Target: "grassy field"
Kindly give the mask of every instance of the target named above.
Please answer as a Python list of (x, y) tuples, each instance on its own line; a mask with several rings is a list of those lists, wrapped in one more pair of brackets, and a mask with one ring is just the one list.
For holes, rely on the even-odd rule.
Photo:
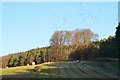
[[(18, 67), (8, 68), (2, 69), (2, 74), (3, 78), (11, 78), (9, 77), (16, 78), (116, 78), (118, 73), (118, 63), (114, 62), (103, 62), (101, 63), (90, 61), (82, 61), (78, 63), (75, 62), (77, 61), (65, 61), (67, 62), (63, 61), (65, 62), (50, 62), (42, 64), (42, 71), (38, 73), (39, 72), (34, 72), (34, 70), (33, 70), (35, 66), (36, 66), (38, 65), (32, 66), (24, 66)], [(81, 64), (84, 62), (85, 64), (86, 65)]]

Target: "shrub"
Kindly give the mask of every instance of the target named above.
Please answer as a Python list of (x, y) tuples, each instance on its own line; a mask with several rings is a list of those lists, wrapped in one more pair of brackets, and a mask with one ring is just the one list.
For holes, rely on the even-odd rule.
[(42, 67), (40, 66), (35, 66), (34, 69), (35, 72), (40, 72), (42, 69)]

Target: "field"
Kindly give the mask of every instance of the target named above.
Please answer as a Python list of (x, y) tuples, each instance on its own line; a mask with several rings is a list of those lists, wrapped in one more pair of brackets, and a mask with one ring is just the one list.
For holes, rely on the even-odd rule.
[[(28, 66), (24, 66), (9, 68), (2, 69), (2, 77), (5, 78), (12, 78), (10, 77), (15, 78), (116, 78), (118, 74), (118, 63), (116, 62), (101, 62), (103, 63), (99, 62), (100, 63), (93, 61), (83, 61), (79, 62), (73, 61), (65, 61), (61, 62), (50, 62), (42, 64), (38, 64), (41, 65), (42, 65), (42, 71), (38, 73), (39, 72), (34, 72), (34, 70), (33, 70), (35, 66), (36, 66), (38, 65), (32, 66), (33, 65)], [(83, 64), (84, 62), (84, 66)]]

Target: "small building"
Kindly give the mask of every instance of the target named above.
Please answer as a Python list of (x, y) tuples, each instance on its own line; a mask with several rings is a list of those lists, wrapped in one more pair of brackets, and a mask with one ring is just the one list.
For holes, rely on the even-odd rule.
[(32, 65), (35, 65), (35, 62), (32, 62)]
[(5, 67), (8, 68), (8, 66)]
[(26, 65), (29, 66), (29, 64)]

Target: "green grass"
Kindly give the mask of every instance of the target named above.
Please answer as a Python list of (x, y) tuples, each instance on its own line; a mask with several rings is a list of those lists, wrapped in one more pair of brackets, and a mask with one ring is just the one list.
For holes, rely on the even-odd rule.
[(116, 77), (116, 75), (118, 72), (118, 62), (102, 62), (92, 61), (88, 61), (85, 63), (93, 69), (104, 75), (111, 77)]
[[(42, 64), (42, 68), (41, 72), (37, 73), (39, 72), (34, 72), (34, 70), (33, 70), (36, 65), (34, 66), (23, 66), (10, 68), (6, 68), (1, 70), (2, 72), (2, 74), (0, 74), (4, 77), (2, 78), (11, 78), (9, 77), (16, 78), (112, 78), (116, 77), (116, 74), (118, 69), (118, 65), (115, 61), (114, 63), (102, 62), (101, 64), (97, 62), (91, 61), (84, 61), (85, 65), (82, 65), (82, 61), (78, 63), (77, 63), (74, 61), (67, 61), (65, 62), (56, 62), (46, 63)], [(109, 70), (110, 69), (112, 70)]]

